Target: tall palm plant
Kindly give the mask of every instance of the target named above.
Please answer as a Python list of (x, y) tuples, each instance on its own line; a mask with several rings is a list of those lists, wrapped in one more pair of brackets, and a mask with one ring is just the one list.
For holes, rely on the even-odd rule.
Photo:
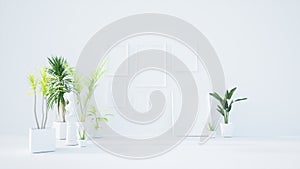
[(47, 98), (49, 94), (49, 81), (50, 79), (47, 72), (47, 68), (43, 67), (40, 72), (41, 76), (40, 85), (41, 86), (40, 91), (42, 95), (42, 120), (41, 124), (42, 128), (45, 128), (46, 126), (47, 121), (48, 117), (48, 110), (49, 110), (47, 106), (46, 107), (46, 109), (44, 105), (46, 102), (46, 106), (48, 103), (48, 98)]
[(59, 56), (53, 56), (55, 57), (48, 58), (48, 61), (50, 66), (48, 70), (48, 72), (50, 75), (50, 87), (48, 99), (48, 107), (51, 108), (56, 104), (57, 106), (58, 115), (61, 115), (63, 123), (65, 121), (66, 112), (65, 108), (69, 101), (64, 98), (64, 94), (67, 93), (71, 92), (72, 84), (72, 78), (70, 74), (70, 71), (68, 71), (68, 64), (66, 60), (63, 57)]
[[(40, 72), (41, 76), (41, 78), (37, 78), (33, 75), (35, 74), (29, 74), (28, 79), (30, 83), (32, 91), (32, 93), (34, 96), (34, 113), (37, 129), (45, 129), (46, 127), (47, 120), (48, 116), (48, 107), (46, 107), (45, 109), (44, 104), (48, 102), (47, 97), (49, 93), (49, 79), (46, 68), (42, 68)], [(37, 104), (36, 106), (37, 100), (37, 91), (38, 87), (40, 87), (40, 91), (42, 95), (42, 112), (41, 110), (42, 116), (41, 123), (39, 123), (37, 112)]]
[(33, 95), (34, 95), (34, 108), (33, 106), (34, 112), (35, 120), (37, 128), (40, 129), (40, 127), (37, 115), (36, 109), (37, 95), (37, 91), (38, 79), (35, 78), (34, 74), (29, 74), (28, 79), (30, 83)]
[(99, 79), (105, 74), (107, 70), (103, 68), (109, 59), (105, 59), (88, 77), (83, 77), (79, 72), (74, 69), (71, 72), (71, 73), (73, 77), (73, 92), (75, 93), (77, 100), (77, 104), (79, 105), (79, 109), (78, 113), (80, 122), (85, 122), (87, 117), (91, 117), (95, 122), (94, 128), (99, 128), (99, 122), (102, 121), (108, 121), (108, 118), (104, 117), (111, 114), (106, 114), (105, 115), (104, 110), (100, 112), (101, 117), (97, 115), (98, 110), (90, 102), (93, 95), (97, 87)]
[[(99, 129), (101, 121), (102, 122), (108, 122), (108, 116), (112, 116), (112, 114), (105, 113), (105, 110), (98, 112), (97, 108), (91, 103), (91, 99), (97, 87), (98, 83), (100, 79), (105, 73), (107, 71), (104, 67), (108, 60), (106, 58), (89, 76), (85, 77), (82, 76), (79, 72), (74, 69), (70, 70), (73, 77), (73, 91), (76, 96), (77, 100), (78, 108), (77, 110), (80, 123), (85, 123), (88, 117), (93, 123), (92, 125), (95, 129)], [(79, 127), (78, 134), (80, 137), (83, 141), (86, 137), (86, 133), (85, 129)]]

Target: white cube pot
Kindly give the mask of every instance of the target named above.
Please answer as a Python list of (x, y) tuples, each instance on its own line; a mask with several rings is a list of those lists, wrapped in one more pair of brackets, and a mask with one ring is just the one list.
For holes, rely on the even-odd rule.
[(55, 133), (56, 133), (54, 128), (38, 129), (31, 129), (33, 128), (29, 129), (29, 146), (30, 152), (34, 153), (38, 153), (55, 151), (56, 145)]
[(81, 147), (86, 147), (87, 145), (87, 139), (83, 140), (78, 140), (78, 145)]
[(222, 136), (225, 137), (232, 137), (233, 135), (234, 127), (232, 123), (224, 124), (226, 123), (220, 123), (221, 131)]
[(67, 132), (67, 123), (65, 122), (55, 122), (54, 121), (53, 126), (56, 130), (56, 139), (63, 140), (67, 139), (66, 138)]

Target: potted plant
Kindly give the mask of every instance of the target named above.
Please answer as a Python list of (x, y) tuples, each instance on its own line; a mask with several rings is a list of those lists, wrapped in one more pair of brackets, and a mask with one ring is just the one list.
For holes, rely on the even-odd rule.
[(85, 132), (87, 131), (83, 130), (78, 130), (78, 137), (79, 135), (78, 144), (80, 147), (86, 147), (87, 146), (87, 142), (86, 133)]
[(231, 91), (226, 90), (224, 97), (223, 99), (218, 93), (214, 92), (209, 94), (216, 99), (220, 103), (218, 106), (217, 110), (224, 118), (224, 123), (220, 123), (221, 131), (223, 137), (232, 137), (233, 131), (233, 124), (231, 123), (229, 123), (229, 113), (232, 109), (233, 103), (234, 103), (248, 99), (246, 98), (236, 99), (232, 99), (232, 97), (237, 88), (236, 87), (230, 90)]
[(215, 128), (211, 123), (208, 123), (208, 128), (210, 132), (209, 136), (212, 138), (215, 138), (216, 137), (216, 133)]
[(84, 142), (86, 141), (86, 132), (84, 128), (83, 127), (83, 122), (84, 124), (88, 118), (92, 123), (92, 124), (95, 129), (99, 129), (101, 121), (108, 122), (108, 117), (106, 116), (111, 116), (111, 114), (106, 114), (104, 109), (98, 113), (98, 111), (96, 107), (91, 103), (91, 99), (97, 86), (99, 80), (107, 70), (102, 69), (107, 61), (108, 60), (104, 60), (96, 69), (95, 71), (91, 73), (88, 77), (84, 78), (79, 72), (73, 69), (71, 74), (73, 75), (73, 91), (76, 97), (77, 103), (78, 104), (77, 108), (77, 112), (79, 121), (78, 126), (78, 139), (79, 145)]
[[(49, 78), (47, 74), (47, 70), (48, 69), (44, 68), (40, 71), (41, 75), (41, 79), (35, 78), (34, 74), (29, 74), (28, 78), (34, 98), (33, 110), (36, 124), (36, 128), (30, 128), (29, 131), (29, 148), (32, 153), (55, 151), (56, 144), (55, 139), (55, 129), (51, 128), (47, 128), (48, 111), (48, 107), (46, 106), (48, 102), (47, 98), (49, 93)], [(37, 110), (37, 93), (39, 86), (40, 88), (40, 92), (42, 96), (41, 107), (41, 118), (40, 121), (38, 115)]]
[(59, 139), (65, 139), (66, 137), (67, 124), (66, 123), (66, 110), (65, 108), (68, 103), (68, 100), (63, 96), (67, 93), (71, 92), (72, 79), (70, 74), (68, 70), (68, 64), (66, 60), (62, 57), (55, 56), (55, 57), (48, 58), (49, 66), (48, 72), (50, 76), (50, 86), (48, 99), (49, 99), (48, 103), (48, 107), (53, 108), (55, 104), (57, 107), (57, 111), (58, 119), (55, 123), (54, 121), (54, 126), (56, 129), (56, 138)]

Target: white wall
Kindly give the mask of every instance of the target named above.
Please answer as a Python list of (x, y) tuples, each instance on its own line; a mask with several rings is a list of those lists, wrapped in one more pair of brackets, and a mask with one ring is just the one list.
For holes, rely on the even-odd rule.
[(246, 2), (234, 1), (187, 1), (162, 0), (140, 1), (41, 1), (35, 0), (21, 1), (0, 0), (0, 69), (1, 81), (0, 85), (1, 93), (0, 112), (1, 118), (0, 133), (26, 134), (29, 127), (33, 126), (32, 105), (32, 98), (26, 95), (29, 90), (26, 79), (27, 73), (37, 69), (46, 64), (46, 57), (57, 54), (67, 57), (71, 64), (75, 64), (82, 48), (92, 35), (102, 27), (122, 17), (134, 14), (149, 12), (163, 13), (175, 16), (183, 19), (197, 27), (209, 40), (214, 47), (223, 66), (226, 78), (227, 87), (239, 86), (238, 95), (250, 97), (248, 101), (235, 106), (232, 115), (232, 120), (236, 125), (236, 135), (241, 136), (300, 136), (300, 126), (298, 122), (300, 118), (300, 113), (297, 107), (300, 93), (300, 80), (296, 72), (300, 71), (299, 65), (300, 61), (299, 54), (300, 37), (299, 32), (300, 2), (294, 1), (250, 1)]

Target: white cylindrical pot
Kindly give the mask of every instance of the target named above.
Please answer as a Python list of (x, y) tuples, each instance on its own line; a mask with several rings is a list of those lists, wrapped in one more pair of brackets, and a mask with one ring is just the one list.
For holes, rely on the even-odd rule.
[(56, 133), (54, 128), (38, 129), (34, 129), (30, 128), (29, 131), (29, 146), (30, 152), (35, 153), (48, 152), (55, 151), (56, 145), (55, 133)]
[(67, 126), (67, 132), (66, 141), (66, 145), (72, 146), (77, 145), (77, 127), (76, 123), (69, 123), (68, 121)]
[(222, 136), (225, 137), (232, 137), (233, 135), (233, 133), (234, 127), (232, 123), (224, 124), (226, 123), (220, 123), (221, 131)]
[(67, 130), (67, 123), (65, 122), (53, 122), (53, 126), (56, 130), (56, 139), (63, 140), (67, 139), (66, 138)]

